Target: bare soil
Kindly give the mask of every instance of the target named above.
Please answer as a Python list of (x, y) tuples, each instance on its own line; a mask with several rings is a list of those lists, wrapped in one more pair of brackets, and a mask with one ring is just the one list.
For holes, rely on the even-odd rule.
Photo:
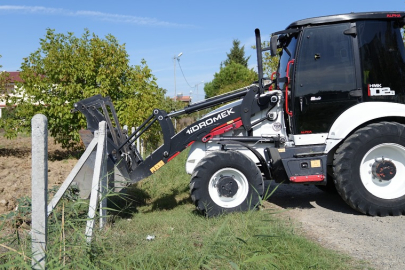
[[(31, 137), (27, 136), (21, 136), (12, 140), (6, 139), (0, 132), (0, 215), (15, 209), (17, 205), (17, 199), (26, 196), (31, 196), (31, 169), (32, 165), (31, 156)], [(73, 157), (74, 152), (63, 150), (60, 145), (54, 143), (52, 138), (48, 136), (48, 187), (49, 189), (56, 185), (62, 184), (78, 160)]]

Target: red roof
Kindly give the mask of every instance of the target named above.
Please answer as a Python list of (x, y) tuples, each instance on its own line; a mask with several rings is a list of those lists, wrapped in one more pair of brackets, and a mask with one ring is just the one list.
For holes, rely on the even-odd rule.
[(176, 99), (176, 100), (186, 102), (191, 102), (191, 97), (189, 96), (178, 96)]
[(9, 72), (5, 71), (9, 74), (9, 78), (11, 82), (22, 82), (22, 80), (20, 76), (20, 72), (18, 71), (13, 72)]

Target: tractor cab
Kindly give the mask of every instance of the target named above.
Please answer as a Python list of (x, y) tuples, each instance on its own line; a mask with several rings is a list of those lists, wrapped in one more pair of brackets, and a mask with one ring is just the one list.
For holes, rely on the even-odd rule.
[(405, 103), (405, 53), (402, 35), (405, 12), (377, 12), (375, 13), (355, 13), (313, 18), (297, 21), (289, 25), (285, 30), (277, 32), (272, 35), (270, 47), (272, 55), (280, 54), (280, 59), (274, 88), (285, 91), (285, 117), (289, 134), (295, 135), (321, 133), (328, 133), (335, 120), (346, 110), (356, 104), (369, 101), (380, 101), (400, 103)]

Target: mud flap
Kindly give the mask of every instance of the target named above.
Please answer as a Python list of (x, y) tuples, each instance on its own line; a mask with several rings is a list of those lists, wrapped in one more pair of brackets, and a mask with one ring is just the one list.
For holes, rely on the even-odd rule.
[(325, 185), (327, 180), (327, 155), (322, 153), (325, 147), (323, 144), (318, 146), (308, 146), (285, 148), (270, 148), (269, 151), (272, 161), (271, 168), (272, 174), (275, 178), (276, 182), (287, 181), (285, 182), (299, 183)]

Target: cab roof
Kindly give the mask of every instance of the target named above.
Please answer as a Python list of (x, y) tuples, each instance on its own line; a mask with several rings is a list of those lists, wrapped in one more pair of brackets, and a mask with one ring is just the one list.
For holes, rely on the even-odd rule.
[(405, 11), (390, 11), (386, 12), (373, 12), (351, 13), (344, 14), (325, 16), (317, 17), (299, 20), (290, 24), (286, 29), (294, 28), (303, 26), (312, 25), (324, 24), (340, 22), (354, 21), (358, 20), (387, 19), (399, 19), (405, 17)]

